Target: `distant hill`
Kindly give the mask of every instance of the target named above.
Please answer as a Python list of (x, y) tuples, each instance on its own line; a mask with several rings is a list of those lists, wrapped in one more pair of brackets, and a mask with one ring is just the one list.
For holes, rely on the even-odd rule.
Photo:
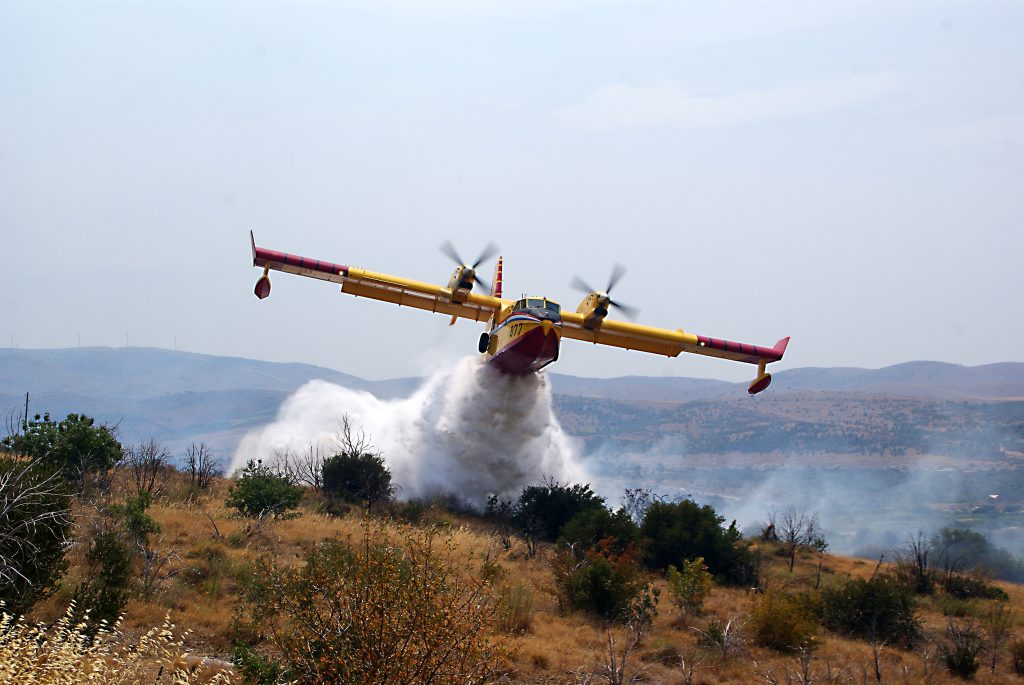
[[(693, 378), (631, 377), (600, 379), (550, 374), (558, 412), (567, 430), (591, 443), (616, 442), (640, 446), (667, 439), (687, 445), (688, 451), (711, 454), (726, 453), (816, 452), (897, 455), (937, 449), (944, 454), (983, 454), (990, 460), (1007, 451), (1024, 451), (1024, 403), (1012, 400), (1024, 397), (1024, 363), (1007, 363), (970, 367), (934, 362), (913, 362), (880, 369), (828, 368), (793, 369), (777, 373), (769, 392), (753, 398), (746, 395), (745, 384)], [(0, 412), (19, 412), (26, 391), (31, 392), (31, 413), (48, 412), (59, 418), (74, 410), (117, 425), (126, 442), (155, 436), (177, 450), (194, 440), (203, 440), (230, 454), (245, 431), (271, 421), (284, 400), (307, 381), (319, 379), (386, 398), (406, 396), (421, 383), (416, 377), (373, 382), (334, 370), (305, 364), (268, 362), (148, 348), (76, 348), (53, 350), (0, 349)]]
[[(841, 367), (831, 368), (800, 368), (781, 371), (774, 374), (771, 388), (764, 397), (789, 391), (842, 392), (856, 392), (897, 397), (960, 399), (1024, 399), (1024, 363), (1008, 362), (971, 367), (940, 362), (914, 361), (878, 369)], [(604, 379), (582, 378), (551, 373), (554, 392), (565, 395), (614, 399), (630, 398), (639, 401), (667, 401), (682, 402), (735, 397), (745, 395), (745, 383), (735, 383), (706, 379), (649, 377), (623, 377)]]

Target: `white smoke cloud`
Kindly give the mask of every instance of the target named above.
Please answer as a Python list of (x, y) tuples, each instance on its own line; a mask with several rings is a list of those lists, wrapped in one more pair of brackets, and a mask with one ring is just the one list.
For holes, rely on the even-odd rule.
[(250, 459), (262, 459), (269, 464), (284, 450), (302, 453), (311, 443), (333, 449), (343, 416), (348, 416), (354, 428), (364, 430), (374, 448), (381, 452), (405, 498), (425, 496), (441, 491), (450, 492), (479, 507), (490, 493), (508, 498), (517, 496), (523, 487), (548, 475), (562, 481), (585, 482), (585, 474), (580, 464), (578, 442), (566, 434), (553, 414), (550, 384), (544, 375), (508, 376), (497, 372), (476, 357), (466, 357), (452, 368), (439, 370), (408, 398), (382, 401), (368, 392), (353, 390), (319, 380), (309, 382), (283, 403), (274, 422), (244, 436), (234, 457), (231, 469), (242, 467)]

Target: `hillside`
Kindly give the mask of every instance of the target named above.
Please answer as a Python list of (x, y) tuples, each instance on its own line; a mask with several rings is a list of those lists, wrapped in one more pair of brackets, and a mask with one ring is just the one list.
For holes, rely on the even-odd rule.
[[(776, 543), (754, 543), (761, 561), (761, 592), (715, 583), (698, 614), (688, 614), (675, 607), (664, 574), (646, 576), (661, 597), (651, 627), (634, 646), (627, 629), (583, 611), (561, 608), (557, 583), (559, 557), (555, 545), (542, 543), (536, 556), (529, 554), (524, 540), (514, 535), (507, 550), (495, 525), (479, 517), (451, 511), (441, 504), (397, 505), (366, 519), (358, 508), (339, 515), (325, 514), (322, 496), (309, 491), (296, 518), (258, 522), (239, 518), (223, 505), (228, 483), (220, 478), (198, 496), (180, 476), (172, 476), (149, 513), (160, 525), (159, 550), (169, 556), (168, 565), (160, 570), (155, 591), (131, 591), (122, 630), (136, 637), (160, 622), (168, 611), (174, 624), (190, 631), (182, 648), (193, 655), (213, 657), (223, 665), (240, 639), (259, 651), (271, 647), (270, 631), (239, 631), (235, 612), (261, 558), (295, 566), (319, 543), (332, 538), (361, 545), (366, 527), (389, 540), (402, 540), (411, 531), (430, 529), (438, 535), (437, 553), (450, 562), (460, 578), (470, 581), (501, 607), (493, 620), (481, 627), (479, 637), (501, 641), (511, 652), (499, 665), (507, 684), (573, 684), (603, 682), (594, 676), (609, 664), (608, 639), (612, 637), (618, 660), (625, 656), (625, 678), (640, 673), (644, 683), (745, 685), (756, 682), (785, 682), (787, 669), (801, 669), (800, 654), (765, 646), (756, 625), (771, 596), (819, 597), (821, 591), (841, 587), (852, 579), (867, 579), (879, 572), (877, 561), (800, 550), (791, 572)], [(912, 649), (886, 643), (880, 646), (878, 665), (884, 682), (946, 684), (960, 682), (946, 672), (937, 651), (950, 621), (967, 626), (1004, 606), (1012, 634), (1024, 627), (1024, 590), (1020, 585), (997, 583), (1010, 599), (961, 601), (941, 592), (916, 598), (914, 611), (924, 631), (924, 639)], [(870, 641), (817, 627), (807, 666), (817, 682), (854, 685), (875, 668)], [(60, 616), (85, 570), (84, 555), (88, 545), (77, 544), (70, 550), (72, 565), (55, 596), (37, 607), (31, 618), (48, 622)], [(984, 664), (975, 681), (990, 684), (1015, 682), (1007, 646), (1002, 646), (994, 673)], [(80, 531), (89, 530), (97, 511), (83, 503), (76, 508)], [(127, 473), (114, 480), (130, 491)], [(721, 643), (721, 629), (732, 641)]]

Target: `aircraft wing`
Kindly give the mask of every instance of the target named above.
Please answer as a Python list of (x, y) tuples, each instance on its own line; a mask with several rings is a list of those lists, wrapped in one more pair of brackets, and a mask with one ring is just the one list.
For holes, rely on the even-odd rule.
[[(451, 290), (442, 286), (365, 270), (358, 268), (257, 247), (251, 234), (253, 265), (264, 268), (264, 279), (269, 269), (341, 284), (341, 292), (353, 295), (444, 314), (453, 317), (485, 321), (507, 303), (500, 298), (470, 293), (464, 303), (451, 301)], [(269, 278), (261, 291), (262, 277), (256, 287), (256, 295), (262, 298), (269, 294)]]
[(673, 357), (678, 356), (682, 351), (754, 364), (768, 363), (781, 360), (789, 341), (788, 337), (778, 341), (774, 347), (765, 347), (719, 339), (677, 330), (665, 329), (609, 319), (605, 319), (597, 330), (589, 330), (583, 327), (584, 315), (571, 312), (562, 312), (562, 336), (593, 343), (608, 345)]

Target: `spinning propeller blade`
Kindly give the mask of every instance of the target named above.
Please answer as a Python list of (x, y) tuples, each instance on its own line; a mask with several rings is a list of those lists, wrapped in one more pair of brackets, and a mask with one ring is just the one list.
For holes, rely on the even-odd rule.
[(634, 319), (639, 313), (639, 309), (611, 299), (610, 293), (626, 272), (626, 268), (623, 265), (616, 263), (613, 267), (606, 290), (603, 293), (595, 289), (578, 276), (573, 276), (570, 284), (573, 288), (588, 294), (592, 293), (596, 293), (604, 299), (609, 306), (617, 308), (629, 319)]

